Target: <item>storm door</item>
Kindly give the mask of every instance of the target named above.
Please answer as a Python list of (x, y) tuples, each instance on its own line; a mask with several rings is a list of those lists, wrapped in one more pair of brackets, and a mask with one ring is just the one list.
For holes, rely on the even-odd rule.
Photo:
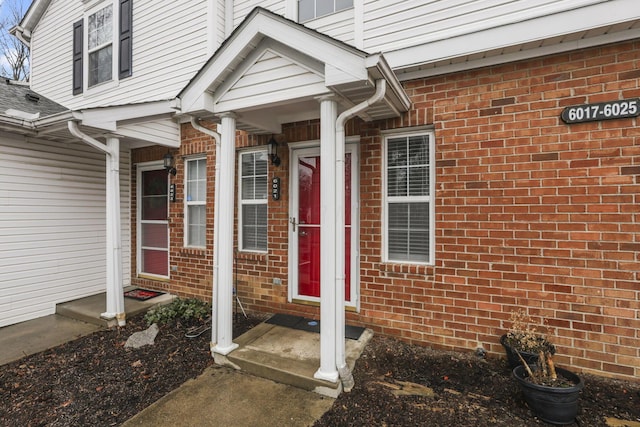
[[(290, 291), (293, 300), (306, 301), (319, 301), (320, 293), (320, 234), (321, 230), (320, 221), (320, 166), (321, 160), (319, 147), (292, 150), (292, 198), (290, 208), (290, 254), (291, 258), (290, 281), (292, 287)], [(357, 284), (353, 272), (357, 272), (357, 245), (352, 245), (352, 242), (357, 242), (358, 223), (357, 210), (357, 173), (351, 173), (357, 169), (356, 145), (347, 145), (345, 160), (345, 200), (344, 204), (345, 214), (345, 305), (355, 306)]]
[(168, 277), (169, 259), (168, 201), (168, 175), (165, 169), (152, 169), (141, 166), (138, 173), (138, 236), (137, 240), (138, 252), (138, 275)]

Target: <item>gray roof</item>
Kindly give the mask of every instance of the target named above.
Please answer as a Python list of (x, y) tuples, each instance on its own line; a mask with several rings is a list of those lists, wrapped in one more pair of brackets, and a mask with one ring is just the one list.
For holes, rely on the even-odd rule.
[(26, 84), (4, 78), (0, 80), (0, 114), (4, 114), (7, 110), (11, 109), (20, 111), (31, 114), (40, 113), (40, 117), (44, 117), (63, 112), (69, 110), (59, 104), (32, 91)]

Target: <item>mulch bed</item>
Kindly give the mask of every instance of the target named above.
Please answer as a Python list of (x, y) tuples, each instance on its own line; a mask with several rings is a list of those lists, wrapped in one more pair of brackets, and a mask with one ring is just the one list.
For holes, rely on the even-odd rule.
[[(196, 338), (186, 338), (185, 334), (190, 325), (162, 326), (153, 346), (146, 346), (136, 350), (123, 348), (130, 334), (148, 327), (141, 318), (129, 320), (126, 327), (98, 332), (69, 343), (0, 367), (0, 425), (33, 426), (52, 426), (119, 425), (189, 379), (197, 376), (214, 362), (209, 352), (210, 331)], [(366, 348), (354, 371), (356, 385), (351, 393), (343, 393), (315, 426), (518, 426), (547, 425), (530, 414), (503, 359), (494, 358), (484, 359), (471, 354), (440, 352), (376, 336)], [(613, 417), (623, 420), (640, 421), (640, 384), (582, 375), (585, 382), (577, 426), (582, 427), (606, 425), (606, 417)], [(233, 335), (238, 335), (259, 323), (262, 319), (238, 316)]]
[[(374, 337), (357, 363), (354, 373), (356, 384), (351, 393), (342, 393), (330, 409), (313, 427), (346, 426), (522, 426), (550, 425), (532, 416), (515, 381), (510, 375), (506, 359), (493, 358), (485, 359), (470, 353), (443, 352), (406, 344), (388, 338)], [(580, 407), (576, 423), (570, 425), (578, 427), (607, 426), (607, 417), (640, 422), (640, 382), (626, 382), (588, 375), (581, 375), (586, 385), (580, 397)], [(403, 392), (416, 393), (423, 391), (421, 386), (427, 386), (434, 394), (430, 396), (402, 395)]]
[[(148, 328), (142, 317), (128, 319), (126, 327), (100, 331), (46, 351), (0, 367), (0, 426), (106, 426), (119, 425), (186, 381), (201, 374), (213, 361), (209, 351), (211, 337), (210, 330), (195, 338), (186, 338), (185, 333), (194, 324), (178, 324), (161, 327), (153, 346), (145, 346), (138, 349), (125, 349), (124, 344), (131, 334)], [(259, 323), (261, 319), (238, 316), (234, 326), (234, 337), (239, 335)]]

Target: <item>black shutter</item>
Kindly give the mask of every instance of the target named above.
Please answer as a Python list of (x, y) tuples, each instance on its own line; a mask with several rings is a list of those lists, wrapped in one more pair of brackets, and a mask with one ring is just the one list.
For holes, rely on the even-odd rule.
[(132, 75), (132, 0), (120, 0), (119, 21), (119, 78), (122, 79)]
[(72, 63), (73, 85), (73, 94), (75, 95), (83, 92), (83, 19), (73, 24), (73, 58)]

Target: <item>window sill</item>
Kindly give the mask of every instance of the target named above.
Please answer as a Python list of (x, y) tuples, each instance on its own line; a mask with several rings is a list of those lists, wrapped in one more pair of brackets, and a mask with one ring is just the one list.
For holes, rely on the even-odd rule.
[(434, 265), (418, 264), (402, 263), (384, 262), (379, 264), (379, 270), (383, 272), (405, 274), (413, 274), (427, 276), (433, 276), (435, 267)]

